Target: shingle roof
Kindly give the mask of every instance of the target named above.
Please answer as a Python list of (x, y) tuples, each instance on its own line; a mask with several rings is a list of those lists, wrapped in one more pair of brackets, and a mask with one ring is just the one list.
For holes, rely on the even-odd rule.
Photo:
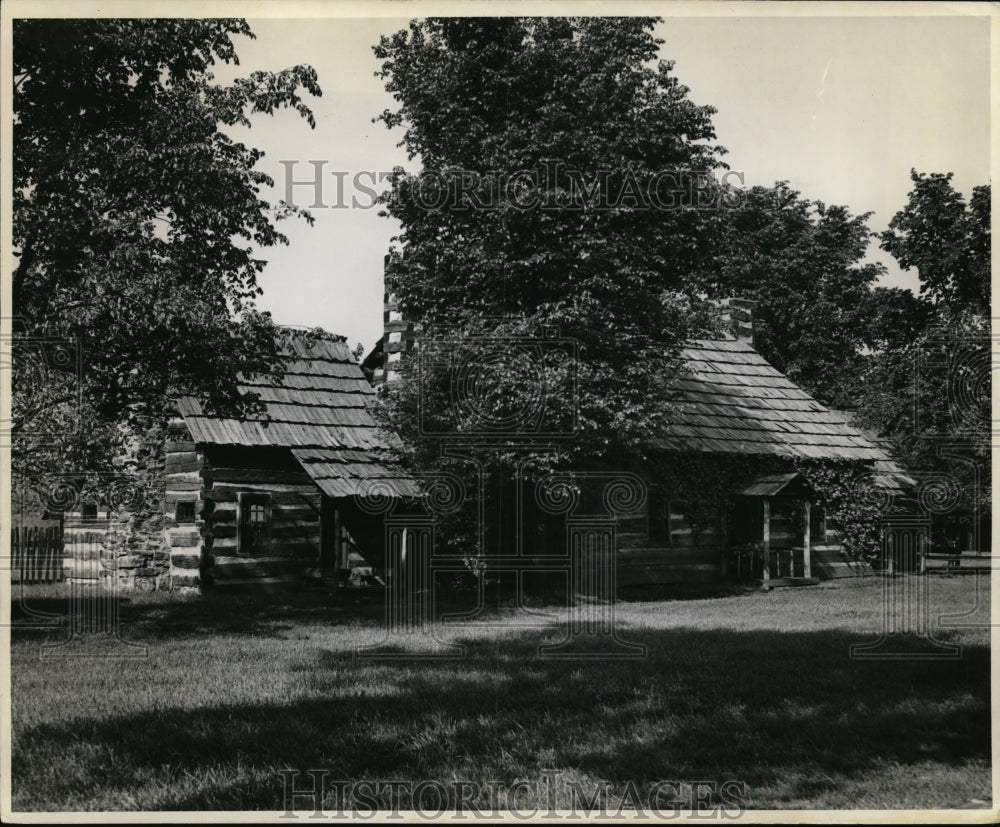
[(687, 370), (672, 385), (680, 393), (673, 421), (653, 443), (664, 450), (776, 456), (792, 458), (837, 459), (876, 461), (888, 460), (886, 453), (868, 439), (843, 416), (824, 407), (768, 363), (746, 341), (721, 340), (694, 340), (681, 351), (681, 359)]
[(903, 497), (910, 496), (918, 484), (916, 479), (911, 476), (901, 464), (893, 458), (893, 445), (889, 439), (879, 436), (871, 430), (857, 425), (852, 414), (848, 412), (841, 412), (848, 422), (857, 427), (864, 437), (883, 450), (888, 458), (876, 461), (872, 467), (872, 479), (876, 487), (889, 492), (896, 496)]
[(250, 377), (239, 385), (241, 392), (258, 394), (266, 412), (261, 416), (239, 419), (206, 416), (199, 401), (188, 396), (179, 400), (177, 405), (196, 443), (217, 445), (287, 447), (324, 492), (335, 498), (370, 492), (374, 484), (378, 492), (409, 496), (417, 493), (414, 483), (384, 459), (388, 445), (367, 408), (374, 392), (344, 341), (321, 339), (310, 342), (294, 334), (286, 351), (285, 375), (279, 383), (265, 377)]

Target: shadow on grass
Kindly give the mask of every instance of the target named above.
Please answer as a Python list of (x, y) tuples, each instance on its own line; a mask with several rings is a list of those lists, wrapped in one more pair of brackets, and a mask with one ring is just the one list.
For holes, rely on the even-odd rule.
[[(212, 636), (231, 633), (246, 634), (277, 631), (295, 624), (334, 624), (362, 620), (379, 620), (385, 613), (382, 593), (362, 591), (333, 593), (325, 589), (307, 590), (298, 589), (267, 592), (262, 590), (221, 591), (179, 599), (171, 594), (122, 595), (116, 598), (118, 616), (126, 638), (137, 636), (148, 640), (173, 639), (199, 635)], [(71, 612), (81, 610), (68, 596), (38, 596), (28, 593), (23, 596), (15, 595), (11, 601), (11, 620), (22, 635), (32, 631), (47, 632), (44, 616), (49, 617), (48, 626), (64, 625)], [(105, 593), (97, 592), (97, 598), (107, 598)]]
[[(22, 809), (40, 805), (31, 784), (43, 764), (89, 747), (107, 759), (56, 779), (42, 795), (48, 809), (62, 808), (54, 802), (86, 801), (90, 789), (134, 793), (153, 779), (160, 788), (135, 806), (159, 809), (283, 810), (281, 769), (327, 769), (332, 779), (501, 779), (508, 783), (552, 769), (580, 778), (607, 780), (619, 792), (629, 780), (640, 786), (664, 779), (736, 779), (753, 790), (782, 788), (788, 800), (815, 795), (817, 778), (836, 786), (848, 778), (862, 779), (888, 764), (961, 766), (990, 759), (989, 654), (987, 647), (966, 647), (958, 661), (855, 661), (847, 653), (857, 636), (844, 631), (782, 633), (680, 630), (629, 630), (629, 638), (648, 646), (645, 660), (552, 660), (538, 657), (538, 646), (559, 637), (555, 630), (526, 630), (511, 638), (455, 638), (467, 648), (463, 660), (366, 661), (337, 650), (319, 649), (304, 663), (274, 663), (289, 674), (288, 700), (255, 704), (223, 703), (190, 707), (167, 699), (139, 715), (40, 724), (15, 731), (13, 796)], [(186, 785), (169, 783), (177, 767), (195, 781)], [(983, 798), (989, 798), (989, 776), (983, 778)]]

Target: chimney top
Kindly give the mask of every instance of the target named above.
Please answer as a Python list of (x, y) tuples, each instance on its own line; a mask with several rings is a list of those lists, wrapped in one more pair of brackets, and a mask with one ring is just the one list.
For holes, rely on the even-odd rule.
[(737, 339), (753, 346), (754, 342), (754, 324), (753, 313), (757, 304), (756, 300), (734, 297), (729, 297), (716, 302), (720, 319), (726, 331)]

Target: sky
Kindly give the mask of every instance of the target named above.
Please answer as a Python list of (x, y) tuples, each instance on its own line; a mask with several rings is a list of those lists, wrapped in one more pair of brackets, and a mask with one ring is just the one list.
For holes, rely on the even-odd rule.
[[(869, 226), (879, 232), (904, 205), (910, 188), (910, 172), (954, 172), (953, 184), (968, 197), (973, 187), (990, 181), (990, 27), (986, 17), (669, 17), (658, 28), (662, 58), (675, 61), (674, 73), (689, 89), (692, 102), (714, 106), (717, 141), (730, 151), (725, 159), (748, 187), (784, 181), (807, 198), (846, 206), (855, 214), (873, 211)], [(291, 245), (266, 250), (260, 304), (279, 324), (321, 326), (369, 349), (382, 333), (383, 258), (399, 226), (378, 214), (365, 190), (351, 184), (360, 173), (362, 186), (373, 188), (370, 174), (391, 170), (396, 164), (417, 171), (398, 144), (403, 133), (371, 120), (395, 103), (376, 76), (378, 65), (371, 48), (380, 36), (405, 27), (408, 19), (249, 19), (257, 40), (237, 42), (240, 68), (218, 67), (220, 81), (258, 69), (277, 70), (303, 62), (316, 68), (324, 96), (307, 100), (317, 119), (314, 131), (293, 112), (257, 118), (252, 129), (235, 136), (266, 151), (258, 167), (276, 180), (271, 199), (285, 198), (289, 168), (295, 181), (313, 181), (314, 161), (321, 162), (324, 208), (313, 209), (314, 226), (295, 220), (280, 224)], [(902, 272), (873, 242), (868, 259), (882, 262), (890, 269), (883, 283), (917, 288), (916, 273)], [(291, 189), (297, 203), (312, 205), (315, 188), (311, 185)], [(345, 174), (341, 209), (334, 172)]]

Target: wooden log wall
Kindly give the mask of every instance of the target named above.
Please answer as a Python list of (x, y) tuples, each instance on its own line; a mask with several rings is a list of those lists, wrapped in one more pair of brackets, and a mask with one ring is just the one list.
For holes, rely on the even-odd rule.
[[(200, 570), (202, 559), (202, 533), (204, 526), (204, 506), (202, 472), (204, 457), (195, 444), (182, 418), (176, 417), (169, 421), (165, 449), (165, 469), (163, 521), (165, 538), (170, 554), (171, 588), (176, 591), (194, 590), (200, 586)], [(183, 505), (180, 510), (182, 519), (178, 520), (178, 503), (189, 503), (190, 523), (184, 518)]]
[[(211, 578), (215, 585), (234, 585), (246, 583), (268, 584), (296, 582), (306, 569), (320, 564), (322, 493), (287, 451), (283, 457), (266, 450), (248, 448), (241, 450), (207, 450), (202, 471), (203, 485), (202, 492), (206, 508), (203, 542)], [(264, 553), (248, 554), (239, 548), (238, 527), (240, 494), (268, 494), (270, 513), (269, 540)]]
[(669, 520), (668, 529), (662, 537), (653, 538), (641, 519), (634, 518), (621, 522), (618, 527), (617, 578), (619, 586), (654, 584), (700, 583), (713, 582), (720, 578), (724, 541), (721, 515), (697, 532), (675, 509)]
[(67, 582), (88, 585), (100, 585), (105, 572), (100, 562), (108, 557), (107, 546), (109, 526), (109, 518), (107, 510), (99, 510), (95, 516), (85, 516), (81, 510), (64, 513), (63, 536), (63, 554), (62, 565)]

